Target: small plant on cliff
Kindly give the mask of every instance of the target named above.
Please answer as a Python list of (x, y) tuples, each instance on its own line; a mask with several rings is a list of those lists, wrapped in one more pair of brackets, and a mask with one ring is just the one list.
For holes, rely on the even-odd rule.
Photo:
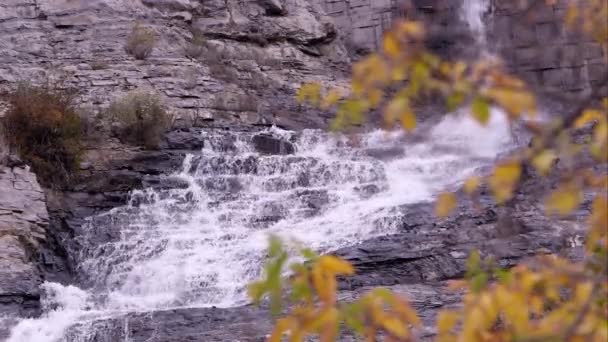
[(205, 40), (202, 34), (198, 31), (193, 31), (193, 35), (192, 40), (188, 42), (184, 48), (184, 53), (186, 57), (193, 59), (197, 59), (201, 57), (207, 49), (205, 46)]
[(62, 89), (49, 84), (41, 86), (37, 86), (27, 83), (22, 83), (6, 97), (8, 109), (3, 121), (8, 141), (11, 147), (16, 150), (24, 161), (31, 165), (43, 184), (49, 186), (63, 186), (77, 169), (81, 148), (81, 137), (82, 131), (80, 118), (74, 105), (75, 95), (74, 91)]
[(126, 142), (141, 145), (147, 148), (154, 149), (158, 147), (163, 135), (171, 125), (171, 117), (167, 112), (160, 99), (159, 94), (151, 91), (139, 90), (135, 90), (116, 100), (111, 104), (108, 110), (109, 116), (113, 123), (113, 132), (122, 140)]
[(145, 27), (138, 23), (133, 26), (133, 27), (130, 33), (127, 38), (125, 46), (125, 51), (137, 59), (143, 60), (150, 56), (157, 42), (157, 38), (155, 33), (152, 29)]

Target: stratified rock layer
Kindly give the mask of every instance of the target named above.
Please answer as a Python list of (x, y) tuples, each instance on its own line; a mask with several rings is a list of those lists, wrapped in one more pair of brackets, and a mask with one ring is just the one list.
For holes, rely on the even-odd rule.
[[(81, 91), (80, 99), (85, 116), (91, 119), (114, 98), (131, 89), (152, 88), (159, 92), (176, 116), (175, 126), (188, 127), (195, 125), (226, 124), (265, 125), (276, 124), (292, 128), (325, 126), (328, 118), (301, 107), (294, 100), (294, 93), (303, 81), (318, 81), (328, 84), (340, 84), (349, 61), (344, 47), (337, 39), (337, 30), (332, 21), (317, 4), (306, 1), (223, 1), (82, 0), (74, 1), (42, 0), (11, 0), (0, 3), (0, 88), (9, 88), (20, 81), (44, 82), (50, 80)], [(125, 52), (125, 43), (132, 28), (138, 22), (154, 31), (158, 41), (150, 56), (145, 61), (137, 60)]]
[(43, 246), (46, 242), (46, 229), (49, 223), (49, 218), (45, 204), (45, 196), (33, 173), (26, 167), (8, 167), (0, 165), (0, 316), (17, 314), (22, 316), (31, 317), (39, 314), (39, 299), (40, 295), (39, 286), (43, 278), (40, 264), (43, 260), (40, 254)]

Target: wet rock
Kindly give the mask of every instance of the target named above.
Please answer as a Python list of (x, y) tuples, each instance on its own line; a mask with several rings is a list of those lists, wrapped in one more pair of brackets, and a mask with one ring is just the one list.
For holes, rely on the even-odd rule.
[(194, 129), (188, 130), (175, 130), (170, 132), (165, 136), (167, 148), (170, 149), (197, 150), (201, 150), (204, 146), (204, 139), (202, 135), (200, 130)]
[[(0, 56), (0, 92), (5, 91), (21, 80), (27, 79), (35, 83), (60, 75), (66, 86), (80, 89), (79, 104), (92, 107), (92, 115), (108, 106), (114, 98), (125, 90), (145, 86), (154, 89), (174, 116), (174, 126), (190, 130), (191, 126), (203, 127), (268, 126), (282, 122), (296, 128), (326, 126), (330, 118), (319, 111), (312, 112), (296, 103), (294, 95), (301, 82), (316, 81), (331, 84), (346, 84), (346, 72), (349, 59), (332, 21), (318, 5), (306, 1), (256, 0), (240, 2), (220, 0), (197, 1), (191, 0), (143, 0), (47, 1), (39, 4), (31, 0), (14, 0), (0, 4), (0, 44), (7, 53)], [(158, 39), (152, 54), (143, 63), (132, 58), (124, 52), (125, 40), (135, 21), (151, 29)], [(194, 60), (185, 51), (193, 41), (193, 31), (204, 35), (203, 58)], [(172, 136), (169, 144), (192, 146), (195, 142)], [(306, 54), (303, 50), (324, 51), (316, 54)], [(226, 106), (224, 99), (237, 99)], [(91, 50), (90, 41), (95, 41), (95, 49)], [(51, 69), (44, 67), (52, 63), (57, 65)], [(20, 41), (30, 42), (24, 48)]]
[(266, 14), (271, 15), (281, 15), (285, 14), (286, 11), (284, 5), (281, 0), (258, 0), (261, 6), (265, 8), (266, 12)]
[(380, 186), (379, 186), (375, 184), (365, 184), (367, 185), (358, 186), (354, 189), (362, 198), (366, 199), (371, 197), (380, 192), (381, 190)]
[(389, 147), (387, 148), (370, 148), (365, 150), (366, 154), (371, 157), (382, 160), (389, 160), (394, 159), (404, 154), (404, 147)]
[(252, 138), (252, 142), (257, 152), (264, 154), (277, 155), (282, 155), (291, 154), (295, 153), (295, 146), (291, 143), (282, 139), (266, 134), (257, 134)]
[(327, 190), (313, 190), (307, 189), (305, 190), (297, 191), (294, 196), (298, 198), (302, 206), (305, 216), (313, 216), (318, 214), (322, 210), (326, 207), (329, 202), (329, 195)]
[(192, 309), (183, 309), (159, 311), (152, 313), (132, 314), (114, 319), (94, 322), (95, 335), (86, 334), (86, 326), (71, 328), (68, 337), (75, 339), (84, 337), (83, 342), (96, 342), (117, 341), (127, 339), (134, 342), (148, 341), (155, 339), (165, 342), (200, 341), (218, 342), (223, 341), (265, 341), (267, 334), (273, 328), (267, 312), (253, 306), (246, 306), (240, 308), (228, 309), (214, 308)]

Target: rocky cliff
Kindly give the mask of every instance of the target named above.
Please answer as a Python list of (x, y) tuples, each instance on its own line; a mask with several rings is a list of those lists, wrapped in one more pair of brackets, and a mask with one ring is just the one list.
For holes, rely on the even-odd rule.
[[(176, 126), (243, 123), (248, 125), (321, 126), (325, 124), (323, 117), (304, 113), (293, 101), (293, 94), (301, 82), (315, 80), (330, 84), (341, 81), (349, 60), (343, 46), (337, 39), (337, 29), (329, 17), (314, 2), (265, 0), (253, 1), (216, 0), (212, 1), (94, 0), (63, 1), (59, 0), (11, 0), (0, 3), (0, 46), (0, 87), (6, 88), (21, 80), (40, 82), (51, 80), (80, 90), (82, 105), (92, 113), (85, 113), (89, 118), (123, 92), (140, 87), (150, 87), (158, 91), (177, 117)], [(151, 55), (144, 61), (137, 60), (125, 52), (126, 37), (137, 22), (153, 30), (158, 41)]]
[(0, 315), (34, 316), (39, 314), (40, 285), (45, 277), (40, 262), (44, 260), (39, 253), (43, 251), (47, 241), (47, 230), (49, 223), (49, 217), (46, 207), (45, 195), (37, 181), (35, 175), (24, 165), (9, 167), (0, 165), (0, 297)]

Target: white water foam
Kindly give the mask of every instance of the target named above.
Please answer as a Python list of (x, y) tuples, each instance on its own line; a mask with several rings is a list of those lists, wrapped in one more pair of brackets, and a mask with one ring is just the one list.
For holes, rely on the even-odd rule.
[(480, 46), (485, 47), (487, 39), (486, 36), (486, 26), (484, 23), (484, 16), (490, 8), (490, 0), (463, 0), (460, 14), (463, 20), (468, 24), (471, 31), (475, 36), (477, 42)]
[[(135, 311), (149, 311), (179, 307), (237, 306), (246, 303), (245, 284), (259, 277), (269, 233), (296, 240), (321, 252), (354, 244), (362, 240), (395, 232), (395, 220), (385, 220), (402, 214), (397, 206), (413, 202), (430, 201), (437, 192), (457, 184), (493, 159), (512, 142), (506, 118), (501, 112), (493, 111), (488, 127), (482, 127), (468, 116), (450, 115), (429, 131), (427, 141), (407, 144), (405, 133), (376, 131), (359, 137), (356, 143), (344, 136), (308, 130), (300, 134), (274, 129), (266, 133), (285, 139), (296, 139), (297, 153), (285, 156), (264, 155), (254, 152), (249, 134), (231, 136), (208, 134), (201, 156), (189, 156), (184, 162), (183, 171), (174, 176), (184, 184), (175, 189), (134, 191), (130, 204), (89, 220), (90, 235), (82, 237), (81, 271), (92, 280), (92, 288), (86, 291), (50, 283), (45, 284), (45, 315), (41, 318), (21, 321), (12, 331), (9, 342), (67, 341), (86, 341), (91, 332), (84, 328), (87, 322)], [(107, 229), (116, 231), (115, 238), (102, 244), (95, 235)], [(66, 329), (77, 322), (82, 326), (67, 339)]]

